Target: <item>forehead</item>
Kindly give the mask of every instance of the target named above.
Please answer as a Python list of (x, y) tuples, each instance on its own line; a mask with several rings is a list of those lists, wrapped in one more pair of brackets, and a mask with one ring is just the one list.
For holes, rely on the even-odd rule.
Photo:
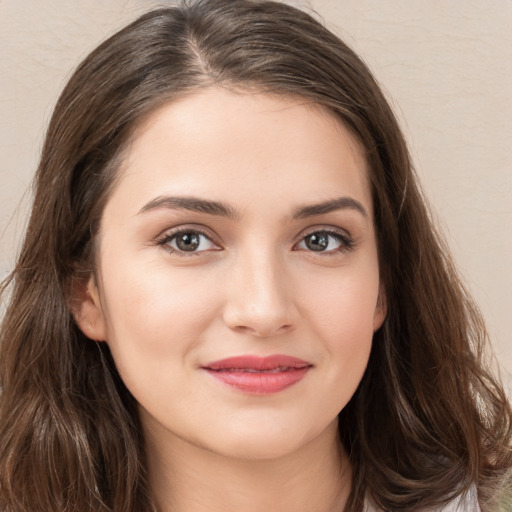
[(139, 196), (141, 201), (155, 195), (170, 194), (207, 195), (210, 199), (237, 202), (249, 198), (254, 202), (259, 191), (276, 200), (285, 198), (303, 203), (306, 195), (313, 201), (329, 200), (332, 195), (350, 193), (371, 207), (367, 168), (360, 143), (335, 114), (326, 108), (303, 98), (247, 92), (235, 92), (216, 87), (212, 87), (195, 94), (165, 104), (146, 117), (136, 129), (126, 150), (117, 188)]

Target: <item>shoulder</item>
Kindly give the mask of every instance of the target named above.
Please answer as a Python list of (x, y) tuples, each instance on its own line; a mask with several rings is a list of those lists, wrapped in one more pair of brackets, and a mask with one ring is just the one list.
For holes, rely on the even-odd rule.
[[(472, 487), (466, 494), (460, 496), (443, 506), (430, 509), (422, 509), (421, 512), (481, 512), (477, 496), (476, 487)], [(379, 509), (367, 502), (365, 503), (364, 512), (383, 512)]]
[(476, 488), (472, 487), (469, 492), (457, 498), (446, 505), (442, 507), (436, 509), (432, 512), (481, 512), (477, 496)]

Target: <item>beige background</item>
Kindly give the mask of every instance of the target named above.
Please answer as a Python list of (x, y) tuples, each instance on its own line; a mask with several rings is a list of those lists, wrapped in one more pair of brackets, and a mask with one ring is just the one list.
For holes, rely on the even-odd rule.
[[(442, 225), (465, 279), (484, 312), (498, 357), (507, 371), (512, 372), (512, 348), (509, 324), (512, 312), (512, 0), (305, 0), (293, 2), (316, 10), (368, 63), (387, 92), (401, 120), (426, 191), (439, 215)], [(142, 0), (0, 0), (0, 278), (5, 276), (12, 266), (31, 195), (26, 192), (36, 165), (45, 127), (58, 94), (73, 68), (97, 43), (150, 7), (166, 3)]]

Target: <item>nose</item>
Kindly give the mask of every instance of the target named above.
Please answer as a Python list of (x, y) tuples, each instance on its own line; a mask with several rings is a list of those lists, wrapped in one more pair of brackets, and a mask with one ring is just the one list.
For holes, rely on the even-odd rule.
[(298, 312), (294, 301), (291, 283), (283, 264), (273, 255), (264, 255), (260, 254), (240, 255), (236, 264), (232, 265), (226, 289), (227, 297), (223, 314), (225, 324), (231, 329), (241, 333), (245, 333), (255, 336), (265, 338), (292, 331), (296, 325), (298, 317)]

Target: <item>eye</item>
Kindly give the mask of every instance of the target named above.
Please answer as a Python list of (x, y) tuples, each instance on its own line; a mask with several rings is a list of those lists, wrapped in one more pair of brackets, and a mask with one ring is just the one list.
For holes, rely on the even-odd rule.
[(173, 253), (186, 253), (190, 254), (213, 250), (219, 250), (219, 247), (205, 234), (197, 230), (187, 229), (168, 234), (166, 234), (157, 244), (162, 246), (167, 250)]
[(351, 237), (346, 234), (340, 232), (327, 230), (319, 230), (305, 236), (297, 246), (298, 249), (316, 252), (330, 253), (339, 252), (344, 252), (350, 250), (353, 246), (353, 241)]

